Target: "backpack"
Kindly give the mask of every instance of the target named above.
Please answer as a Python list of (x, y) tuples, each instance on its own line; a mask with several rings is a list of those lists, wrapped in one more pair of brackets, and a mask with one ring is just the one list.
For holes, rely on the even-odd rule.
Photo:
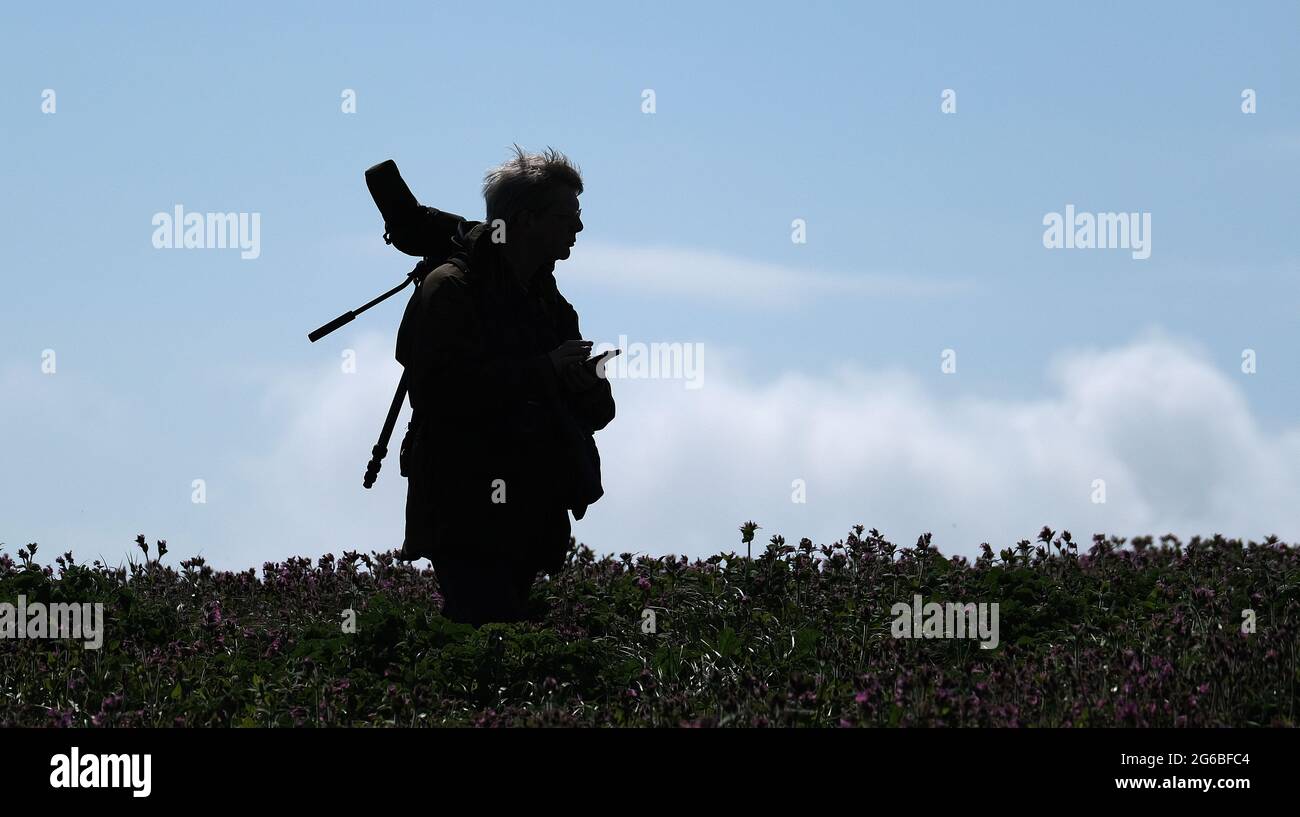
[[(406, 400), (408, 388), (407, 375), (405, 370), (400, 379), (377, 443), (372, 449), (372, 454), (363, 479), (363, 486), (368, 489), (373, 486), (386, 454), (394, 426)], [(413, 416), (407, 427), (399, 452), (399, 471), (403, 477), (410, 477), (410, 460), (409, 451), (414, 439), (413, 428), (416, 418)], [(442, 263), (452, 263), (465, 275), (468, 271), (468, 261), (464, 249), (459, 249)], [(416, 292), (412, 297), (417, 297), (425, 275), (442, 264), (434, 265), (427, 256), (421, 263), (425, 268), (424, 273), (416, 281)], [(462, 229), (464, 224), (477, 224), (477, 222), (463, 222)]]

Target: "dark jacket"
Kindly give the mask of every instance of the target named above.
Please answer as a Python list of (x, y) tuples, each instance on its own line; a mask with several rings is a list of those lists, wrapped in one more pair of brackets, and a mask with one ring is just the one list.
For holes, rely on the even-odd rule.
[[(539, 270), (526, 292), (502, 262), (499, 246), (491, 242), (489, 225), (477, 224), (460, 242), (468, 273), (448, 262), (429, 273), (409, 301), (398, 333), (396, 357), (405, 367), (413, 418), (401, 448), (401, 469), (408, 479), (406, 554), (431, 555), (465, 537), (503, 537), (524, 534), (530, 516), (555, 508), (568, 508), (578, 520), (602, 494), (599, 455), (592, 434), (612, 421), (615, 409), (609, 382), (603, 378), (590, 390), (573, 394), (554, 372), (547, 354), (565, 340), (581, 338), (576, 311), (558, 291), (552, 269)], [(505, 504), (492, 502), (494, 486), (504, 484)]]

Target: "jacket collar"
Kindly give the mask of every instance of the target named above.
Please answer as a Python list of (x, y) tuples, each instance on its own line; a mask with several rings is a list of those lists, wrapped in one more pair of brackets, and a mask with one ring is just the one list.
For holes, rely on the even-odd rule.
[[(491, 241), (492, 226), (487, 222), (466, 221), (458, 226), (458, 235), (452, 240), (468, 258), (471, 271), (478, 269), (497, 284), (507, 283), (499, 246)], [(530, 294), (545, 294), (557, 288), (554, 276), (554, 261), (536, 273), (529, 290)], [(516, 283), (512, 275), (508, 283)]]

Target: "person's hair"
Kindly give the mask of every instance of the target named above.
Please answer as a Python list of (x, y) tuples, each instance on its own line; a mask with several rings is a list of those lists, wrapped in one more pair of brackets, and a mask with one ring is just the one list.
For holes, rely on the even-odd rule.
[(498, 218), (510, 223), (521, 210), (530, 209), (540, 204), (551, 188), (558, 185), (571, 188), (579, 195), (584, 191), (580, 170), (565, 155), (549, 147), (543, 153), (531, 154), (523, 151), (516, 143), (513, 147), (515, 155), (503, 163), (491, 169), (485, 174), (483, 188), (488, 223)]

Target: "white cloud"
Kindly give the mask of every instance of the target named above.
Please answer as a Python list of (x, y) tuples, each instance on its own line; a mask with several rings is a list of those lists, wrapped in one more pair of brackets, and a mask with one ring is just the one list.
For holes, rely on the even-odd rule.
[(563, 262), (560, 271), (566, 281), (577, 281), (627, 292), (716, 300), (736, 305), (782, 306), (822, 297), (842, 295), (881, 296), (936, 296), (968, 291), (969, 281), (948, 281), (878, 273), (831, 274), (778, 264), (747, 260), (720, 252), (666, 247), (628, 247), (582, 239), (570, 259)]
[(399, 472), (398, 453), (407, 417), (401, 417), (375, 487), (363, 489), (362, 477), (402, 370), (393, 357), (391, 338), (372, 332), (356, 336), (354, 344), (356, 373), (344, 373), (341, 357), (328, 357), (328, 362), (267, 380), (262, 409), (272, 446), (262, 451), (236, 455), (230, 497), (222, 504), (220, 526), (226, 530), (220, 560), (233, 566), (254, 566), (290, 555), (338, 553), (345, 549), (384, 550), (401, 546), (405, 483)]
[[(945, 553), (975, 554), (982, 540), (1000, 548), (1034, 536), (1043, 524), (1070, 531), (1086, 546), (1093, 532), (1121, 535), (1228, 535), (1260, 539), (1272, 532), (1292, 542), (1300, 535), (1300, 430), (1268, 435), (1259, 428), (1235, 379), (1213, 368), (1198, 348), (1150, 331), (1122, 347), (1062, 352), (1048, 370), (1049, 395), (1036, 400), (948, 399), (933, 393), (916, 374), (898, 370), (866, 372), (850, 367), (823, 374), (787, 373), (764, 384), (743, 380), (728, 363), (736, 356), (712, 347), (703, 389), (687, 390), (680, 381), (621, 381), (614, 384), (619, 416), (599, 437), (607, 494), (574, 529), (579, 538), (600, 552), (688, 553), (696, 557), (740, 547), (737, 526), (749, 518), (761, 523), (760, 546), (772, 533), (829, 543), (858, 521), (905, 545), (927, 530)], [(390, 547), (400, 543), (405, 482), (398, 474), (395, 447), (374, 492), (360, 488), (361, 474), (399, 372), (386, 341), (373, 334), (357, 343), (359, 370), (355, 376), (323, 371), (305, 374), (279, 388), (267, 405), (282, 406), (283, 433), (277, 447), (249, 461), (245, 473), (259, 501), (237, 525), (253, 552), (316, 553), (352, 548)], [(806, 480), (807, 504), (791, 503), (791, 481)], [(1106, 480), (1107, 503), (1092, 504), (1092, 480)]]

